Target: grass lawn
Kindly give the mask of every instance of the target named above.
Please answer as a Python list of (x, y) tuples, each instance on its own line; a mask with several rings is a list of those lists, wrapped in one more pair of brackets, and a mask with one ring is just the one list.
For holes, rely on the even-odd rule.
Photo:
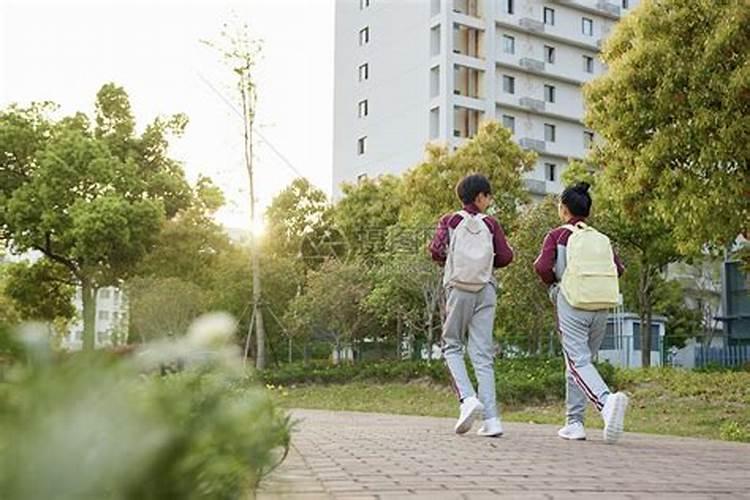
[[(624, 370), (617, 373), (617, 387), (627, 391), (631, 397), (626, 427), (628, 431), (708, 438), (750, 442), (750, 372), (698, 373), (673, 370)], [(415, 381), (408, 383), (380, 383), (357, 382), (335, 385), (307, 385), (273, 388), (274, 397), (280, 406), (287, 408), (298, 408), (342, 410), (449, 417), (457, 417), (457, 403), (450, 388), (430, 382)], [(562, 402), (550, 404), (501, 408), (503, 420), (513, 422), (560, 424), (564, 418), (564, 406)], [(590, 407), (587, 414), (587, 427), (601, 428), (601, 420)]]

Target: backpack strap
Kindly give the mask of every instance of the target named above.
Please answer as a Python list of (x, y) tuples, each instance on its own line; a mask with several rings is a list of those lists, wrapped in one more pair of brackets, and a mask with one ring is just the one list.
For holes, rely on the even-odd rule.
[(572, 224), (566, 224), (562, 226), (562, 227), (571, 231), (572, 232), (574, 232), (582, 230), (588, 227), (585, 223), (581, 222), (579, 222), (574, 225)]
[(460, 215), (465, 219), (476, 218), (480, 220), (484, 220), (487, 216), (487, 214), (482, 213), (472, 214), (467, 211), (462, 209), (455, 213), (459, 215)]

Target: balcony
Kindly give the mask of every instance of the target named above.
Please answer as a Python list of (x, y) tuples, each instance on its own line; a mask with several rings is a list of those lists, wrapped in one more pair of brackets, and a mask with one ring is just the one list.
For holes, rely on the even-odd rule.
[(483, 73), (475, 69), (460, 65), (454, 65), (454, 94), (478, 99), (483, 98), (483, 94), (482, 90), (483, 84)]
[(519, 59), (519, 64), (521, 67), (533, 72), (542, 73), (545, 71), (545, 63), (536, 59), (526, 57)]
[(519, 21), (519, 26), (529, 31), (536, 33), (544, 33), (545, 27), (542, 22), (532, 18), (521, 18)]
[(597, 9), (612, 16), (620, 17), (620, 11), (621, 11), (620, 7), (609, 2), (603, 0), (599, 0), (596, 5)]
[(481, 4), (480, 0), (453, 0), (453, 12), (466, 15), (478, 18), (482, 17)]
[(521, 107), (527, 108), (534, 111), (541, 112), (545, 111), (545, 102), (540, 100), (528, 97), (523, 97), (518, 100)]
[(523, 179), (523, 183), (527, 191), (532, 194), (543, 195), (547, 195), (546, 183), (545, 181), (534, 179)]
[(469, 138), (474, 136), (478, 131), (479, 125), (482, 118), (482, 114), (480, 111), (458, 106), (454, 107), (454, 127), (453, 136), (456, 138)]
[(545, 141), (524, 137), (519, 140), (519, 144), (522, 148), (531, 150), (542, 153), (546, 151)]
[(578, 10), (607, 17), (614, 20), (619, 19), (621, 14), (621, 10), (619, 6), (605, 0), (598, 0), (594, 2), (583, 0), (554, 0), (557, 4), (565, 5)]
[(458, 24), (454, 24), (454, 53), (480, 59), (483, 59), (484, 47), (484, 33), (477, 29)]

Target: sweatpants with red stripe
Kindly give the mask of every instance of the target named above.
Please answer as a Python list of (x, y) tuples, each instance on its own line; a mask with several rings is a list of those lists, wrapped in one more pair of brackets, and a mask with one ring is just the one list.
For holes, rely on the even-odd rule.
[(610, 392), (608, 387), (593, 364), (592, 359), (597, 353), (605, 334), (608, 314), (608, 310), (590, 311), (574, 308), (567, 301), (561, 292), (557, 292), (556, 307), (557, 321), (566, 363), (566, 416), (568, 424), (576, 422), (583, 423), (587, 400), (591, 402), (597, 410), (601, 411)]

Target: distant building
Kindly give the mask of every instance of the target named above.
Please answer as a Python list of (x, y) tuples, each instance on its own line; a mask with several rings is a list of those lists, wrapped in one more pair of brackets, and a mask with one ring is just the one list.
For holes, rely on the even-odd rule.
[(584, 108), (581, 86), (607, 70), (599, 58), (602, 44), (620, 18), (639, 2), (635, 0), (428, 0), (414, 1), (338, 0), (335, 7), (333, 195), (338, 198), (341, 182), (388, 173), (399, 174), (422, 160), (426, 143), (435, 142), (456, 148), (474, 135), (483, 120), (496, 120), (511, 130), (514, 140), (523, 148), (538, 152), (536, 168), (525, 177), (528, 190), (535, 196), (561, 192), (561, 175), (569, 160), (583, 158), (596, 137), (583, 123)]
[[(95, 326), (95, 344), (96, 348), (122, 344), (127, 340), (129, 313), (127, 295), (117, 287), (106, 287), (98, 290), (96, 303)], [(83, 345), (83, 309), (80, 287), (76, 292), (74, 299), (77, 314), (76, 318), (69, 328), (68, 333), (63, 340), (62, 347), (68, 350), (81, 350)]]

